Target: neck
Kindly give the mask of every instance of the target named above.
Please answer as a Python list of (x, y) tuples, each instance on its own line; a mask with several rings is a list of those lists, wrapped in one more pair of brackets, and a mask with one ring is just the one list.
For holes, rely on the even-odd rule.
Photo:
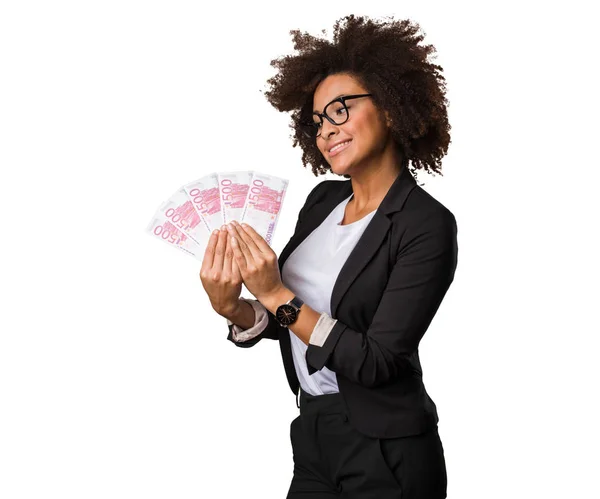
[(401, 159), (399, 154), (394, 147), (386, 148), (386, 149), (380, 157), (372, 162), (371, 165), (361, 168), (359, 172), (351, 177), (353, 196), (351, 200), (352, 208), (355, 213), (359, 213), (365, 210), (371, 211), (373, 207), (379, 205), (396, 179), (401, 170)]

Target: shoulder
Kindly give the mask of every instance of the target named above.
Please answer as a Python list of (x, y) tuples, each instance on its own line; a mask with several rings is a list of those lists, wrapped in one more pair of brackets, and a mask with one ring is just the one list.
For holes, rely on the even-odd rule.
[(404, 221), (406, 226), (412, 228), (438, 226), (442, 225), (447, 227), (456, 226), (456, 220), (454, 215), (450, 209), (421, 187), (417, 185), (410, 193), (402, 210), (395, 214)]
[(396, 257), (416, 250), (428, 254), (438, 254), (442, 252), (455, 255), (457, 251), (457, 224), (455, 216), (450, 209), (419, 186), (416, 186), (410, 194), (402, 210), (392, 214), (392, 238), (395, 242), (394, 246)]
[(309, 197), (313, 196), (313, 194), (323, 193), (327, 192), (334, 191), (340, 188), (351, 180), (343, 181), (335, 180), (327, 179), (329, 180), (324, 180), (315, 185), (311, 191), (308, 196)]
[(345, 181), (331, 180), (325, 180), (320, 182), (311, 190), (307, 196), (305, 204), (308, 205), (314, 204), (321, 200), (325, 198), (329, 193), (334, 192), (341, 188), (346, 182), (350, 182), (350, 180)]

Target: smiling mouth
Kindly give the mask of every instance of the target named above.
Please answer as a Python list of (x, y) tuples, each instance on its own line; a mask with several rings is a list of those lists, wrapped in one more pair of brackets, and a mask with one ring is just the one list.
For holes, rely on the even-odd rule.
[(334, 156), (345, 149), (350, 145), (351, 139), (340, 144), (329, 150), (329, 152), (330, 156)]

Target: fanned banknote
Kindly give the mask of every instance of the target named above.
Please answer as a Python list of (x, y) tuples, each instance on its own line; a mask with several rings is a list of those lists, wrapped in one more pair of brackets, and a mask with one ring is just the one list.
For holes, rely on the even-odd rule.
[(179, 230), (187, 236), (200, 247), (205, 247), (211, 234), (195, 209), (184, 188), (180, 188), (165, 202), (160, 207), (158, 212), (163, 218), (168, 220)]
[(289, 180), (255, 171), (215, 172), (204, 176), (179, 188), (168, 200), (162, 203), (145, 230), (155, 238), (160, 239), (202, 261), (211, 232), (234, 220), (248, 224), (271, 245)]
[(262, 174), (258, 172), (253, 172), (253, 174), (245, 203), (241, 221), (251, 226), (270, 246), (274, 234), (282, 204), (288, 185), (288, 180), (266, 174)]
[(212, 173), (194, 181), (189, 183), (184, 186), (185, 191), (209, 232), (219, 228), (223, 225), (223, 215), (221, 210), (221, 206), (218, 177), (216, 173)]
[(235, 171), (231, 172), (218, 173), (218, 177), (221, 206), (223, 217), (223, 224), (227, 224), (233, 220), (241, 221), (253, 171)]
[(204, 256), (204, 252), (198, 244), (178, 229), (168, 220), (157, 212), (148, 225), (145, 231), (155, 238), (159, 239), (184, 252), (202, 261)]

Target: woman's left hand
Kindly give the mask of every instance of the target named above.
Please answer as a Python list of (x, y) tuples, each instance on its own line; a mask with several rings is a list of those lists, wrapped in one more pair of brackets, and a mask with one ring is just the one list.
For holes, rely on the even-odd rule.
[(226, 226), (229, 233), (231, 246), (234, 254), (234, 263), (238, 266), (245, 286), (259, 301), (263, 298), (276, 294), (284, 287), (280, 275), (277, 256), (265, 240), (249, 225), (242, 226), (235, 221)]

